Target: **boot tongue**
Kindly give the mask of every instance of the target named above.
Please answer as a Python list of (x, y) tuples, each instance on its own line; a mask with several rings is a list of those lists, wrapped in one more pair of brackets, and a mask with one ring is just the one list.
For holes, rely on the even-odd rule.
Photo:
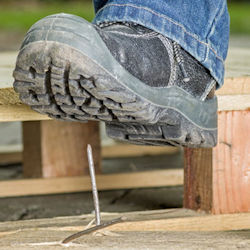
[(127, 71), (147, 85), (154, 87), (164, 87), (168, 86), (171, 72), (171, 66), (168, 48), (171, 49), (171, 43), (169, 42), (168, 46), (163, 44), (159, 38), (157, 33), (151, 30), (136, 24), (130, 24), (116, 23), (97, 30), (113, 56)]
[(201, 100), (204, 100), (213, 96), (211, 91), (215, 84), (214, 80), (211, 76), (207, 69), (203, 66), (187, 52), (176, 43), (169, 39), (149, 29), (137, 24), (127, 23), (117, 23), (113, 22), (98, 30), (100, 35), (113, 56), (126, 70), (146, 84), (152, 87), (158, 87), (177, 86), (186, 91), (193, 96)]

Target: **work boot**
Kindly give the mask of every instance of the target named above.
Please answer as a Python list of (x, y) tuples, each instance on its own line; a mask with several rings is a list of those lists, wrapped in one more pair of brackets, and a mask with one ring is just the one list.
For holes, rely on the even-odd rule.
[(74, 121), (100, 120), (106, 123), (108, 135), (116, 139), (125, 140), (135, 144), (158, 145), (167, 145), (195, 147), (212, 147), (216, 145), (217, 125), (217, 100), (213, 93), (216, 83), (206, 68), (184, 50), (175, 42), (158, 33), (136, 24), (111, 22), (94, 25), (77, 16), (65, 14), (59, 14), (46, 17), (39, 21), (30, 28), (21, 47), (17, 60), (14, 76), (15, 80), (14, 87), (19, 94), (21, 100), (35, 110), (56, 119)]

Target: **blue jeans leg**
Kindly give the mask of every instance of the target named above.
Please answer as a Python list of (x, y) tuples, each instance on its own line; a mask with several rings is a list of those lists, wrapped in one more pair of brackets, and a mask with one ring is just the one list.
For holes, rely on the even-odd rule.
[(153, 0), (94, 0), (96, 15), (94, 23), (100, 23), (108, 21), (127, 21), (137, 23), (149, 28), (166, 36), (177, 42), (187, 51), (209, 70), (211, 74), (218, 82), (218, 86), (222, 86), (224, 78), (224, 62), (227, 56), (229, 37), (229, 17), (226, 0)]

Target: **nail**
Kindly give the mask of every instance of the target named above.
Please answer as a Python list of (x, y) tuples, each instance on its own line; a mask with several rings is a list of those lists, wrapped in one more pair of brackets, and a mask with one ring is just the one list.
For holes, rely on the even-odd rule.
[(100, 208), (99, 204), (99, 200), (97, 187), (96, 183), (95, 170), (93, 159), (92, 149), (91, 145), (88, 144), (87, 149), (88, 160), (89, 166), (89, 170), (91, 179), (92, 189), (93, 198), (95, 211), (95, 221), (97, 226), (101, 224)]

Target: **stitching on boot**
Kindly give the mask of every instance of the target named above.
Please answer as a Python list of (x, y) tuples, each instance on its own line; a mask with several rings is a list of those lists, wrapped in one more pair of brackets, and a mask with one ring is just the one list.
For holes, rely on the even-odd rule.
[(170, 43), (169, 39), (164, 36), (160, 34), (158, 34), (158, 38), (159, 38), (166, 49), (168, 53), (170, 62), (170, 67), (171, 73), (170, 71), (170, 76), (168, 84), (168, 86), (170, 86), (174, 85), (174, 82), (176, 78), (176, 73), (177, 71), (175, 62), (174, 58), (174, 54), (171, 42)]

